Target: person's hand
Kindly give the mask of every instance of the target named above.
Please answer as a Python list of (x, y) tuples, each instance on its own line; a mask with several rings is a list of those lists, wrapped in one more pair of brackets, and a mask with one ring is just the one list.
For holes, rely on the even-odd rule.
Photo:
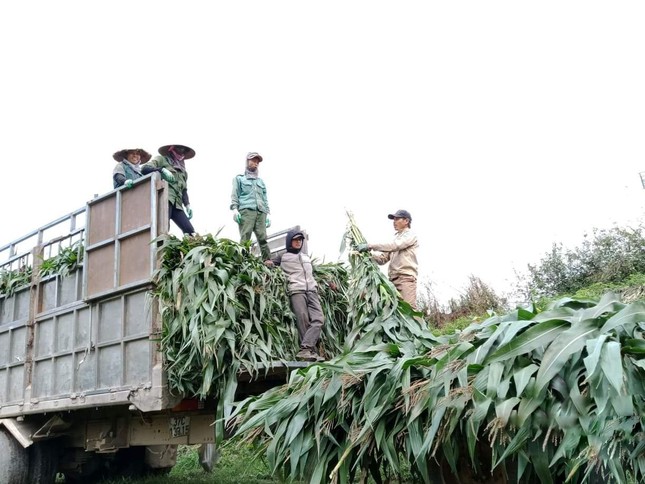
[(127, 179), (123, 185), (124, 189), (130, 189), (133, 185), (133, 180), (129, 179)]
[(365, 252), (369, 251), (369, 247), (367, 243), (361, 243), (357, 245), (357, 251), (360, 252)]
[(276, 265), (274, 263), (271, 259), (267, 259), (269, 260), (264, 261), (264, 265), (267, 267), (272, 268)]
[(270, 217), (268, 213), (266, 216), (265, 223), (266, 228), (269, 228), (271, 225)]
[(162, 168), (161, 171), (161, 175), (163, 179), (169, 182), (173, 182), (175, 179), (174, 175), (167, 169), (166, 168)]
[(328, 285), (331, 290), (333, 291), (337, 291), (338, 287), (337, 286), (333, 281), (330, 281)]
[(193, 215), (193, 211), (189, 204), (185, 206), (186, 212), (186, 214), (189, 220), (192, 219)]
[(237, 224), (241, 224), (241, 215), (237, 209), (234, 209), (233, 212), (233, 219)]

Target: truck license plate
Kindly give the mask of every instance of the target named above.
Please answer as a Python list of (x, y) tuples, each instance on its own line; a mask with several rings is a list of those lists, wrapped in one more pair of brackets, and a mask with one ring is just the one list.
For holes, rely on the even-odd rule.
[(190, 425), (190, 417), (186, 416), (180, 417), (171, 417), (169, 425), (170, 434), (171, 438), (179, 437), (187, 435), (189, 431)]

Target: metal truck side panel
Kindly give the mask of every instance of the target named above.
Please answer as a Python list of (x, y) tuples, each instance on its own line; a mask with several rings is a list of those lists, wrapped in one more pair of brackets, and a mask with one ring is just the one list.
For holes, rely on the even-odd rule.
[[(20, 241), (8, 245), (12, 261), (22, 261), (30, 257), (34, 265), (31, 285), (17, 291), (12, 295), (0, 297), (0, 418), (103, 406), (133, 406), (143, 411), (154, 411), (172, 407), (179, 399), (168, 394), (158, 344), (161, 328), (156, 305), (148, 295), (156, 262), (156, 245), (150, 242), (159, 235), (158, 226), (165, 232), (168, 226), (160, 224), (158, 209), (167, 205), (165, 186), (155, 174), (140, 180), (129, 190), (115, 190), (88, 202), (85, 212), (86, 228), (78, 230), (75, 224), (80, 212), (74, 211), (71, 235), (84, 242), (84, 262), (68, 275), (53, 275), (39, 279), (38, 266), (47, 254), (57, 253), (68, 241), (65, 235), (39, 245), (29, 254), (15, 254)], [(35, 231), (41, 241), (44, 230)]]

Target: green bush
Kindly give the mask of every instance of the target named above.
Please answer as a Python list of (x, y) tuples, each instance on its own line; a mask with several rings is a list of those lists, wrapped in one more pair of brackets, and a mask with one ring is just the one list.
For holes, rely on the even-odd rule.
[(517, 292), (527, 300), (533, 300), (545, 297), (550, 298), (564, 294), (574, 294), (581, 289), (601, 283), (605, 285), (622, 284), (632, 274), (645, 273), (645, 229), (642, 225), (636, 228), (593, 229), (592, 234), (586, 234), (583, 243), (573, 249), (567, 249), (560, 243), (554, 243), (551, 250), (536, 265), (528, 264), (528, 273), (525, 277), (521, 274), (518, 278)]

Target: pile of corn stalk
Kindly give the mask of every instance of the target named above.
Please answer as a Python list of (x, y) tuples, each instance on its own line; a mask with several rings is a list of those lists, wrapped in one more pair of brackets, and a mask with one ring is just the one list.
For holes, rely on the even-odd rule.
[[(561, 299), (544, 312), (528, 307), (502, 316), (494, 315), (455, 334), (436, 337), (422, 326), (404, 303), (397, 304), (395, 291), (367, 255), (353, 253), (349, 278), (349, 320), (353, 328), (344, 352), (333, 360), (293, 372), (289, 384), (239, 402), (228, 423), (238, 439), (258, 445), (258, 454), (265, 457), (274, 472), (311, 483), (367, 481), (370, 475), (377, 483), (409, 471), (416, 482), (454, 482), (455, 476), (475, 482), (582, 482), (592, 477), (619, 482), (642, 482), (645, 477), (645, 303), (625, 304), (609, 293), (600, 301)], [(348, 244), (351, 248), (364, 240), (350, 217)]]
[[(275, 361), (292, 361), (299, 348), (298, 334), (287, 296), (285, 276), (280, 269), (266, 267), (260, 259), (250, 253), (249, 244), (241, 245), (231, 240), (215, 238), (211, 235), (179, 238), (171, 235), (159, 239), (160, 263), (154, 277), (155, 285), (153, 296), (158, 299), (163, 324), (161, 346), (171, 392), (188, 396), (215, 397), (218, 403), (217, 418), (220, 422), (228, 413), (234, 400), (238, 372), (245, 371), (255, 378), (264, 370), (268, 370)], [(347, 275), (345, 269), (337, 264), (316, 265), (314, 276), (319, 284), (322, 304), (326, 319), (321, 341), (322, 354), (329, 358), (339, 353), (346, 331), (346, 297)], [(219, 439), (223, 434), (222, 423), (216, 432)]]

